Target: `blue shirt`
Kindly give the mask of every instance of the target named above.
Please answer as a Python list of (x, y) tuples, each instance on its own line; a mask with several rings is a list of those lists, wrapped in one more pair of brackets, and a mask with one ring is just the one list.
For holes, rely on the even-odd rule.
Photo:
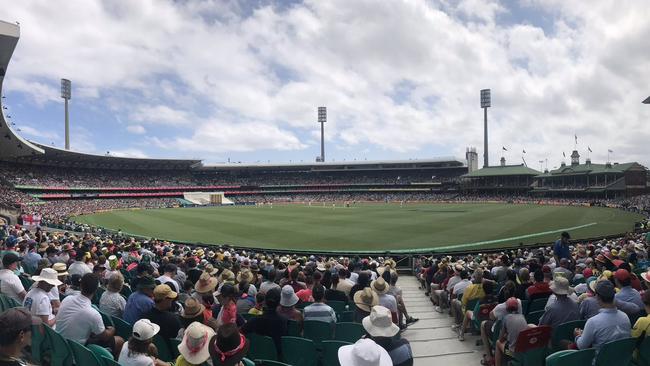
[(130, 295), (125, 306), (123, 316), (123, 320), (131, 324), (133, 324), (142, 318), (147, 313), (152, 309), (154, 305), (154, 301), (148, 296), (140, 291), (136, 291)]
[(578, 349), (595, 348), (597, 353), (603, 344), (613, 341), (629, 337), (631, 336), (631, 324), (627, 315), (619, 310), (606, 308), (600, 310), (599, 314), (587, 320), (582, 335), (575, 338)]
[[(555, 243), (553, 249), (554, 255), (558, 257), (560, 259), (566, 258), (568, 259), (572, 259), (568, 243), (566, 245), (562, 243), (562, 239), (558, 239)], [(559, 266), (559, 263), (556, 264)]]
[(41, 255), (33, 251), (30, 251), (24, 258), (23, 262), (23, 266), (25, 269), (25, 271), (31, 274), (35, 272), (38, 266), (38, 262), (41, 258), (42, 259)]
[(644, 304), (638, 291), (630, 286), (626, 286), (621, 288), (619, 292), (615, 296), (616, 300), (628, 302), (633, 303), (641, 308), (639, 309), (644, 309)]

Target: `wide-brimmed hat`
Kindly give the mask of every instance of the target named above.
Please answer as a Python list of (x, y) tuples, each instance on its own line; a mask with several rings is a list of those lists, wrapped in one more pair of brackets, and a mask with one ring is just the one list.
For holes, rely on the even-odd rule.
[(645, 272), (640, 275), (644, 281), (646, 281), (649, 285), (650, 283), (650, 269), (647, 269), (649, 270)]
[(299, 300), (292, 286), (288, 285), (286, 285), (282, 288), (281, 292), (281, 296), (280, 303), (281, 306), (290, 307), (295, 305)]
[(381, 277), (376, 280), (372, 281), (370, 287), (376, 292), (380, 295), (385, 294), (389, 291), (389, 286), (386, 282), (382, 277)]
[(239, 331), (235, 324), (229, 323), (219, 327), (212, 349), (212, 361), (214, 366), (233, 366), (238, 365), (241, 360), (245, 357), (249, 349), (249, 342)]
[(340, 347), (338, 351), (338, 357), (341, 365), (350, 366), (391, 366), (394, 364), (386, 350), (370, 339), (361, 339), (354, 344)]
[(43, 268), (39, 276), (33, 276), (32, 279), (34, 282), (38, 282), (43, 281), (51, 285), (55, 286), (59, 286), (63, 283), (58, 279), (58, 272), (51, 268)]
[(253, 281), (254, 277), (251, 271), (249, 270), (241, 270), (237, 275), (236, 279), (238, 283), (245, 282), (250, 283)]
[(228, 269), (224, 269), (219, 278), (220, 278), (219, 282), (230, 282), (235, 280), (235, 276), (233, 272), (232, 271)]
[(201, 294), (214, 292), (215, 289), (219, 281), (214, 277), (212, 277), (208, 272), (203, 272), (198, 280), (195, 285), (195, 289), (197, 293), (201, 293)]
[(557, 295), (568, 295), (572, 293), (573, 292), (569, 285), (569, 280), (563, 277), (557, 277), (552, 281), (550, 283), (550, 288), (553, 293)]
[(197, 301), (195, 298), (189, 297), (185, 302), (183, 310), (181, 317), (188, 319), (194, 318), (202, 314), (205, 310), (205, 306)]
[(179, 352), (188, 363), (195, 365), (200, 365), (210, 359), (210, 340), (214, 337), (215, 333), (213, 329), (198, 322), (192, 322), (185, 330), (183, 338), (178, 347)]
[(353, 299), (356, 306), (360, 309), (366, 312), (370, 312), (372, 307), (378, 305), (379, 301), (377, 293), (368, 287), (367, 287), (362, 290), (357, 291), (354, 295)]
[(67, 266), (65, 263), (61, 263), (60, 262), (53, 264), (51, 268), (58, 272), (58, 276), (66, 276), (70, 274), (67, 271)]
[(207, 264), (204, 269), (204, 272), (206, 272), (212, 276), (216, 275), (218, 271), (212, 264)]
[(372, 307), (372, 308), (369, 316), (363, 318), (362, 323), (365, 330), (373, 337), (392, 337), (398, 333), (400, 329), (397, 325), (392, 322), (392, 318), (391, 311), (387, 308), (380, 305)]

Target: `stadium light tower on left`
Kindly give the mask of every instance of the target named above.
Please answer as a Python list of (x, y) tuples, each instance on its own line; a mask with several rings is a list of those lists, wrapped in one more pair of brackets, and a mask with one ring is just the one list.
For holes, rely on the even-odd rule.
[(71, 81), (67, 79), (61, 79), (61, 96), (65, 101), (65, 149), (70, 151), (69, 130), (69, 117), (68, 102), (71, 98)]

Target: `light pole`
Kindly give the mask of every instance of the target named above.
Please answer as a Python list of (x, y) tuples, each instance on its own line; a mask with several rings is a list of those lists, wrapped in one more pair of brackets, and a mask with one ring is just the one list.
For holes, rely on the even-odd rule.
[(67, 79), (61, 79), (61, 96), (65, 101), (65, 149), (68, 150), (70, 149), (69, 132), (69, 117), (68, 102), (71, 98), (71, 81)]
[(325, 162), (324, 136), (324, 125), (327, 119), (327, 112), (326, 107), (318, 107), (318, 123), (320, 123), (321, 127), (321, 147), (320, 162)]
[(484, 110), (484, 168), (487, 168), (489, 166), (488, 149), (488, 136), (487, 113), (487, 108), (491, 107), (491, 89), (484, 89), (480, 91), (480, 98), (481, 106)]

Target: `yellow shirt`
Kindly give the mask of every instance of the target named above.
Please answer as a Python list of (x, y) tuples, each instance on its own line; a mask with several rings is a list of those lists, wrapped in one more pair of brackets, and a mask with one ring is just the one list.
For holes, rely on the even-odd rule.
[(650, 323), (650, 315), (638, 319), (632, 329), (631, 334), (632, 337), (636, 338), (640, 337), (643, 333), (644, 332), (646, 332), (646, 337), (650, 336)]
[(483, 298), (485, 295), (482, 284), (470, 284), (463, 293), (462, 302), (461, 300), (463, 309), (468, 310), (474, 310), (472, 309), (466, 309), (467, 304), (470, 300)]
[(257, 315), (261, 315), (263, 314), (263, 310), (262, 309), (258, 309), (254, 307), (249, 310), (248, 314)]

